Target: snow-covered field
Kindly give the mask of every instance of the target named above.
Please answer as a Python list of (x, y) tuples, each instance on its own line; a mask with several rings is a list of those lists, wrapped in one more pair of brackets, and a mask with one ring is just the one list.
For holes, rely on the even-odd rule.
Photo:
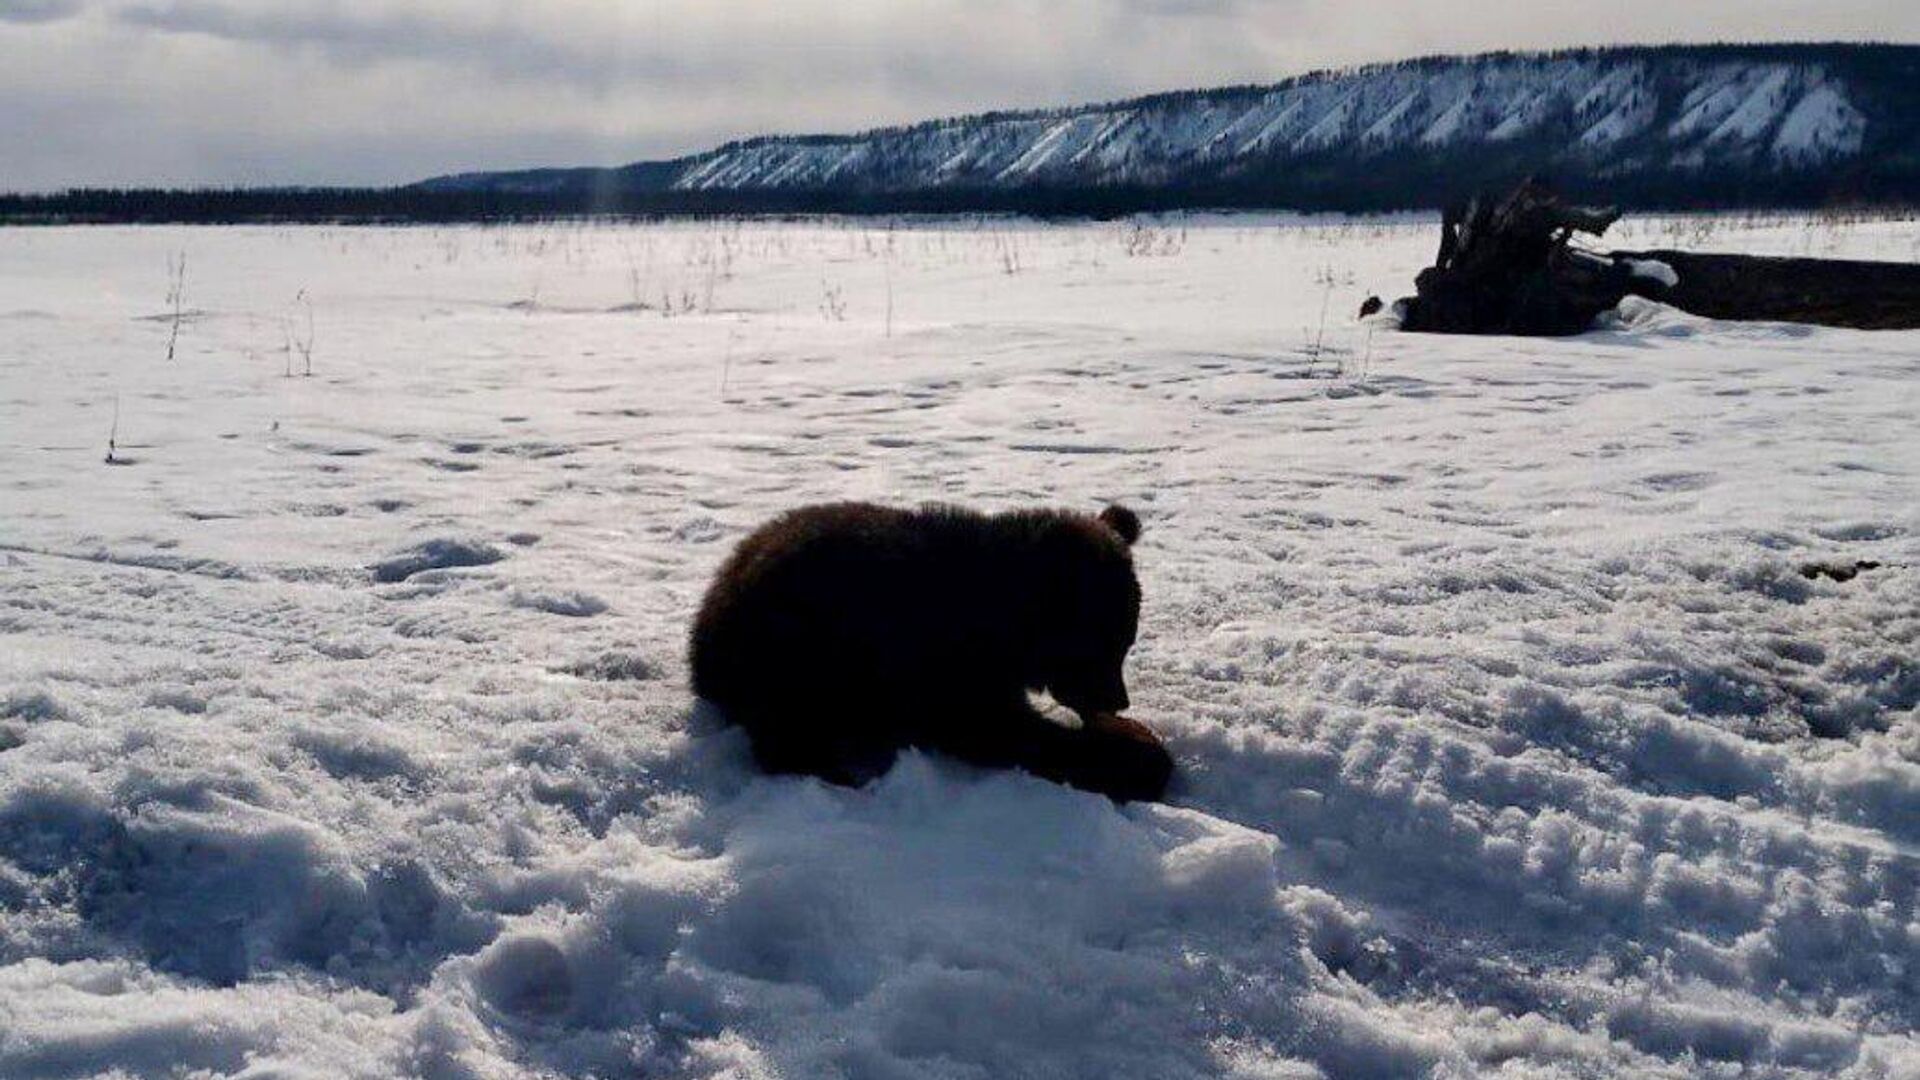
[[(1149, 223), (829, 222), (496, 228), (19, 229), (0, 232), (0, 1076), (495, 1077), (1095, 1077), (1920, 1075), (1920, 335), (1711, 323), (1642, 304), (1610, 328), (1571, 341), (1419, 338), (1352, 320), (1364, 294), (1400, 295), (1435, 246), (1433, 222), (1190, 217)], [(1129, 670), (1135, 715), (1165, 733), (1181, 764), (1171, 805), (1129, 805), (916, 755), (866, 791), (754, 775), (742, 744), (686, 692), (683, 633), (708, 576), (734, 539), (779, 508), (830, 498), (1138, 508), (1146, 614)], [(1917, 259), (1920, 223), (1718, 218), (1628, 223), (1617, 242)], [(187, 256), (176, 359), (168, 363), (168, 258)], [(1884, 562), (1845, 584), (1800, 576), (1806, 561)]]

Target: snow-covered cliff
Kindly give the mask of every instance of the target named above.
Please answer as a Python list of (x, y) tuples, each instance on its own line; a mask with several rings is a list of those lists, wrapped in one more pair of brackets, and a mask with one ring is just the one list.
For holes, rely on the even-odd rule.
[(1700, 183), (1752, 192), (1755, 178), (1799, 177), (1804, 200), (1830, 197), (1879, 163), (1907, 177), (1920, 146), (1913, 119), (1920, 76), (1920, 48), (1864, 45), (1630, 47), (1626, 48), (1424, 59), (1302, 76), (1272, 85), (1168, 93), (1113, 103), (1021, 113), (991, 113), (838, 136), (768, 136), (737, 142), (685, 158), (609, 170), (571, 169), (469, 174), (427, 182), (436, 189), (543, 193), (585, 189), (746, 197), (1117, 189), (1208, 192), (1337, 201), (1342, 188), (1367, 187), (1377, 203), (1413, 189), (1432, 194), (1434, 177), (1478, 183), (1498, 173), (1545, 168), (1626, 187), (1652, 178), (1666, 192)]
[(1627, 147), (1664, 156), (1676, 166), (1730, 157), (1765, 165), (1816, 164), (1859, 153), (1867, 121), (1844, 83), (1819, 65), (1734, 61), (1601, 57), (1492, 57), (1405, 64), (1307, 76), (1266, 89), (1184, 94), (1033, 114), (963, 118), (839, 139), (769, 138), (729, 145), (695, 160), (673, 185), (683, 189), (724, 188), (1007, 186), (1034, 183), (1152, 183), (1230, 163), (1329, 153), (1364, 157), (1398, 150), (1508, 143), (1531, 137), (1549, 138), (1566, 154), (1600, 158)]

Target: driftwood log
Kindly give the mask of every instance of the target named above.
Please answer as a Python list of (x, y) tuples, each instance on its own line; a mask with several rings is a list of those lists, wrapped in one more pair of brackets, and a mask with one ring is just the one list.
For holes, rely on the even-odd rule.
[(1782, 321), (1870, 329), (1920, 329), (1920, 264), (1802, 258), (1784, 258), (1693, 253), (1670, 250), (1610, 253), (1615, 259), (1649, 260), (1664, 264), (1674, 272), (1675, 282), (1666, 288), (1648, 288), (1640, 293), (1691, 313), (1716, 319)]
[(1416, 276), (1416, 294), (1397, 303), (1402, 329), (1416, 332), (1560, 336), (1579, 333), (1629, 295), (1660, 301), (1697, 315), (1719, 319), (1787, 321), (1869, 329), (1920, 328), (1920, 264), (1768, 257), (1659, 250), (1596, 252), (1570, 246), (1574, 232), (1600, 236), (1620, 217), (1616, 209), (1569, 206), (1540, 182), (1529, 180), (1502, 200), (1478, 199), (1445, 212), (1436, 263)]

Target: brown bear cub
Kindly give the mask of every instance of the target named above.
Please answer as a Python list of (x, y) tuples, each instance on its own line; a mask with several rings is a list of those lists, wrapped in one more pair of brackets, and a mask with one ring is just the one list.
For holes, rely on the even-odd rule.
[[(885, 772), (903, 747), (919, 747), (987, 767), (1013, 767), (1121, 801), (1162, 797), (1173, 763), (1159, 739), (1143, 725), (1117, 715), (1129, 705), (1121, 668), (1136, 635), (1141, 596), (1130, 553), (1141, 527), (1133, 512), (1115, 505), (1096, 516), (1056, 510), (1023, 510), (990, 516), (951, 506), (904, 510), (859, 502), (802, 507), (768, 522), (743, 540), (716, 575), (692, 629), (693, 689), (748, 733), (759, 765), (770, 772), (811, 774), (840, 784), (860, 784)], [(1083, 719), (1078, 729), (1055, 723), (1032, 708), (1027, 693), (1042, 689)]]

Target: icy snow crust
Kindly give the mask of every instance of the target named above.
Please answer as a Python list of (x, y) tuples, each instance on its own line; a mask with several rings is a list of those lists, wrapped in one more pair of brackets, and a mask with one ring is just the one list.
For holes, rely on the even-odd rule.
[[(1052, 227), (1005, 221), (418, 229), (10, 230), (0, 244), (0, 1075), (979, 1077), (1916, 1075), (1919, 828), (1920, 336), (1709, 323), (1646, 304), (1572, 341), (1418, 338), (1345, 318), (1363, 294), (1400, 288), (1430, 256), (1435, 223), (1231, 217)], [(778, 508), (829, 497), (1139, 508), (1146, 616), (1130, 672), (1136, 714), (1164, 731), (1181, 764), (1172, 806), (1132, 806), (915, 755), (866, 791), (754, 775), (742, 744), (687, 695), (682, 634), (706, 579), (733, 540)], [(1920, 255), (1916, 225), (1686, 218), (1627, 231), (1622, 243), (1903, 258)], [(189, 253), (178, 361), (164, 362), (167, 255)], [(1883, 561), (1845, 585), (1798, 575), (1803, 560)], [(302, 341), (313, 305), (313, 377), (284, 377), (288, 331)], [(119, 468), (102, 462), (117, 399)]]
[(680, 189), (749, 190), (846, 186), (856, 188), (996, 187), (1038, 183), (1158, 183), (1209, 166), (1346, 149), (1361, 156), (1408, 148), (1503, 143), (1545, 131), (1564, 132), (1567, 150), (1592, 154), (1644, 136), (1649, 152), (1682, 164), (1737, 158), (1765, 165), (1804, 166), (1855, 156), (1864, 144), (1866, 118), (1849, 100), (1845, 83), (1818, 65), (1784, 62), (1515, 56), (1427, 61), (1308, 76), (1264, 90), (1183, 95), (1038, 113), (967, 117), (854, 136), (756, 139), (727, 146), (693, 160), (673, 184)]

